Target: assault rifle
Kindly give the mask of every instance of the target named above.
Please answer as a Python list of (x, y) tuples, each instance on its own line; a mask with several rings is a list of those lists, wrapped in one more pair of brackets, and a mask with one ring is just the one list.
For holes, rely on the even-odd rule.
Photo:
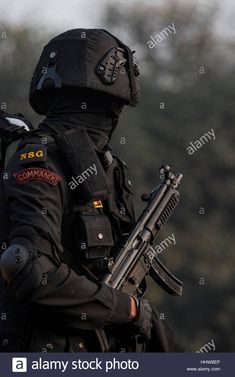
[(144, 278), (148, 275), (169, 294), (181, 296), (183, 283), (174, 276), (162, 263), (152, 245), (160, 231), (168, 220), (179, 202), (179, 193), (177, 189), (183, 176), (182, 174), (175, 175), (171, 173), (169, 165), (160, 167), (160, 176), (163, 180), (161, 184), (152, 191), (149, 195), (143, 194), (141, 198), (149, 204), (145, 208), (127, 239), (110, 264), (109, 262), (109, 272), (103, 277), (102, 281), (111, 287), (136, 296), (143, 296), (145, 289)]

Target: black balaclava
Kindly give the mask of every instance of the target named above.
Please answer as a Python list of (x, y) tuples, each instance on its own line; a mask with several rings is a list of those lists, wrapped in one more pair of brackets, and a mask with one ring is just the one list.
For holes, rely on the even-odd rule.
[(90, 137), (99, 151), (110, 149), (109, 142), (113, 132), (117, 125), (119, 115), (122, 110), (123, 106), (119, 100), (112, 96), (93, 91), (86, 91), (80, 92), (70, 89), (58, 91), (58, 93), (53, 99), (51, 103), (45, 119), (42, 123), (41, 126), (49, 125), (61, 127), (67, 129), (77, 127), (85, 127)]

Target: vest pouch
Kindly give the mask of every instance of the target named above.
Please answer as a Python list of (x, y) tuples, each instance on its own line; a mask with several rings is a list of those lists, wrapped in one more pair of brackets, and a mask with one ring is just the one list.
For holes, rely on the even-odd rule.
[(114, 245), (114, 244), (111, 226), (108, 216), (100, 214), (95, 215), (91, 214), (92, 215), (83, 215), (79, 216), (79, 220), (77, 224), (77, 232), (74, 234), (76, 245), (78, 245), (79, 251), (80, 256), (82, 260), (100, 259), (109, 257), (111, 249)]

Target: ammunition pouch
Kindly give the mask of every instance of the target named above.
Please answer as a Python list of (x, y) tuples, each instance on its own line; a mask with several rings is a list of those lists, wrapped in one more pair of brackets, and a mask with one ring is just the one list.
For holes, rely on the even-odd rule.
[[(62, 234), (62, 243), (66, 252), (61, 255), (62, 260), (73, 268), (79, 275), (84, 274), (92, 280), (99, 280), (99, 276), (106, 271), (111, 252), (114, 245), (113, 234), (109, 217), (94, 209), (91, 212), (83, 210), (78, 210), (69, 212), (64, 216), (62, 229), (66, 230)], [(89, 208), (89, 204), (88, 203), (82, 206)]]
[[(108, 216), (100, 214), (96, 215), (82, 215), (78, 217), (77, 229), (75, 231), (75, 242), (78, 247), (80, 254), (81, 259), (85, 260), (105, 258), (109, 257), (111, 249), (114, 244), (110, 222)], [(80, 233), (78, 236), (78, 232)]]
[(114, 245), (112, 230), (109, 217), (101, 213), (102, 212), (93, 208), (88, 203), (80, 207), (87, 207), (80, 209), (78, 205), (71, 211), (64, 215), (62, 229), (68, 230), (62, 234), (62, 243), (67, 250), (71, 250), (77, 261), (82, 263), (87, 261), (102, 260), (108, 258), (110, 255), (111, 250)]

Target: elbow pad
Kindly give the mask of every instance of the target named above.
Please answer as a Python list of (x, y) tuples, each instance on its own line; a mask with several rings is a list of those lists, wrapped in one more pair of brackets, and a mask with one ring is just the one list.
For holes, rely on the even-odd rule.
[(0, 262), (0, 268), (1, 274), (4, 280), (6, 280), (10, 285), (10, 283), (19, 272), (23, 270), (23, 269), (26, 265), (29, 259), (29, 253), (27, 249), (21, 245), (11, 245), (2, 255)]
[(43, 274), (42, 268), (38, 258), (32, 258), (28, 249), (21, 245), (13, 244), (3, 253), (0, 262), (0, 271), (3, 278), (7, 282), (10, 289), (14, 291), (15, 294), (18, 301), (24, 301), (27, 299), (40, 287)]

